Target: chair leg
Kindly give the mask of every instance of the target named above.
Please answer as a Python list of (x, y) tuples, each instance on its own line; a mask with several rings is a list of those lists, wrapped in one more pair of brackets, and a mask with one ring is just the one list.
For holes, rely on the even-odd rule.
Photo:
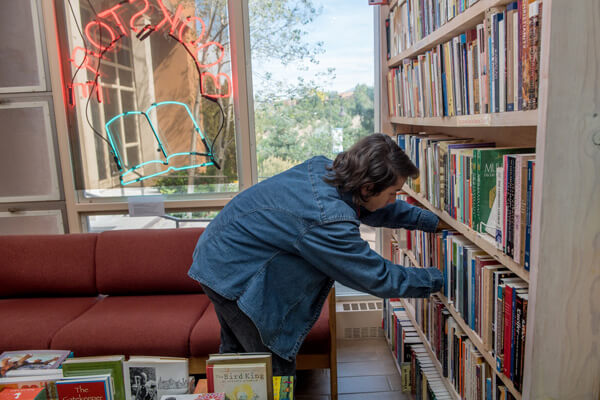
[(329, 317), (330, 339), (330, 358), (329, 362), (330, 372), (330, 378), (331, 400), (338, 400), (337, 368), (337, 350), (336, 317), (335, 294), (335, 285), (329, 295)]

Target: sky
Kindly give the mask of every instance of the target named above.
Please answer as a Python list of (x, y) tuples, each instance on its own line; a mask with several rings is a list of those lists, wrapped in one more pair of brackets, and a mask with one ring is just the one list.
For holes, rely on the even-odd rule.
[(324, 42), (325, 53), (318, 55), (319, 65), (309, 63), (309, 71), (298, 71), (294, 65), (283, 66), (276, 63), (261, 66), (256, 72), (260, 73), (271, 72), (276, 79), (285, 79), (294, 82), (299, 75), (307, 80), (311, 80), (316, 72), (325, 71), (331, 67), (335, 68), (336, 79), (325, 85), (325, 89), (340, 92), (348, 91), (360, 83), (373, 86), (374, 76), (374, 57), (373, 6), (369, 6), (366, 0), (314, 0), (317, 6), (323, 6), (321, 15), (310, 24), (301, 28), (309, 33), (306, 40), (312, 43), (320, 41)]

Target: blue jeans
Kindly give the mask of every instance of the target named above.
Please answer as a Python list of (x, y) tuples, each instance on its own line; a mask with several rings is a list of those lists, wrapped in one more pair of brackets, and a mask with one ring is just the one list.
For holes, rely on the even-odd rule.
[(221, 343), (219, 353), (267, 352), (272, 354), (273, 376), (295, 376), (296, 368), (296, 360), (288, 361), (275, 354), (267, 347), (263, 344), (258, 331), (254, 324), (238, 307), (236, 301), (228, 300), (204, 285), (201, 285), (205, 293), (209, 298), (213, 304), (221, 326)]

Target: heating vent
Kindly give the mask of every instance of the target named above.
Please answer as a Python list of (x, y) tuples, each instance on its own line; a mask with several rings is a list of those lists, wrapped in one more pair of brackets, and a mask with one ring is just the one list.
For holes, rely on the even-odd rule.
[(336, 304), (337, 316), (336, 314), (337, 332), (338, 339), (359, 339), (383, 337), (383, 330), (381, 329), (382, 313), (383, 304), (381, 300), (369, 300), (365, 301), (341, 301)]

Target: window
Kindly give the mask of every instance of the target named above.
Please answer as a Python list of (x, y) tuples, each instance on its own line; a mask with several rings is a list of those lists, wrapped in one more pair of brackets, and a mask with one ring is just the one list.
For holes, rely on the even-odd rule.
[(249, 0), (251, 50), (254, 93), (258, 175), (260, 180), (280, 172), (315, 155), (324, 155), (331, 158), (361, 137), (374, 132), (373, 81), (374, 77), (373, 32), (372, 9), (365, 0), (321, 0), (287, 1)]
[(239, 190), (229, 34), (229, 22), (226, 1), (155, 0), (109, 1), (66, 0), (65, 6), (69, 59), (71, 75), (65, 78), (71, 121), (71, 142), (76, 185), (80, 198), (114, 197), (158, 194), (188, 196), (211, 192), (235, 192)]

